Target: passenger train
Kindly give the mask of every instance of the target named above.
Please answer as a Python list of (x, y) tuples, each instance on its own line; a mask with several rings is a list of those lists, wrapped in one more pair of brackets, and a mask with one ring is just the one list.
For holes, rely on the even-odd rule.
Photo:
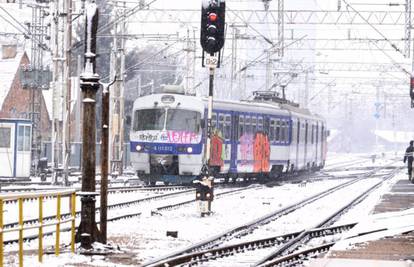
[[(234, 181), (236, 177), (274, 179), (285, 173), (307, 170), (321, 169), (325, 163), (327, 148), (327, 136), (326, 121), (320, 116), (278, 97), (275, 93), (263, 92), (255, 92), (253, 100), (245, 101), (214, 100), (212, 117), (211, 152), (209, 163), (215, 177)], [(190, 183), (199, 177), (202, 166), (207, 133), (207, 99), (178, 93), (174, 90), (166, 90), (165, 92), (140, 97), (136, 99), (133, 106), (132, 123), (130, 135), (131, 163), (138, 176), (148, 184), (155, 184), (158, 180), (168, 184), (181, 184)]]

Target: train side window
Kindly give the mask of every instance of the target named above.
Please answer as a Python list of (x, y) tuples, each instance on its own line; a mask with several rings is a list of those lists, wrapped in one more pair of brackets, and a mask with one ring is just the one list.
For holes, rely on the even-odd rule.
[(260, 116), (258, 118), (258, 128), (257, 126), (258, 131), (263, 131), (263, 118), (264, 117)]
[(281, 123), (281, 135), (280, 140), (281, 142), (285, 142), (286, 138), (285, 132), (286, 128), (285, 125), (285, 121), (282, 120)]
[(276, 128), (275, 137), (275, 141), (278, 141), (276, 142), (280, 141), (280, 129), (281, 131), (280, 126), (280, 121), (278, 120), (276, 120)]
[(324, 132), (324, 126), (322, 126), (321, 131), (321, 142), (322, 144), (324, 140), (323, 136)]
[(319, 139), (318, 141), (319, 133), (319, 126), (317, 122), (316, 126), (316, 130), (315, 139), (316, 144), (318, 144), (318, 143)]
[(247, 134), (251, 134), (252, 133), (251, 128), (251, 120), (250, 116), (246, 116), (245, 119), (245, 130)]
[(306, 132), (305, 137), (305, 143), (307, 146), (308, 142), (309, 138), (308, 139), (309, 135), (309, 127), (307, 122), (306, 121), (305, 128), (305, 134)]
[(213, 129), (216, 128), (217, 124), (217, 115), (214, 111), (212, 114), (211, 125)]
[(219, 130), (222, 137), (224, 136), (224, 116), (223, 114), (219, 114), (218, 121), (218, 130)]
[(240, 140), (241, 135), (242, 137), (244, 133), (244, 115), (240, 115), (239, 118), (239, 126), (238, 137)]
[(254, 116), (252, 118), (252, 134), (255, 134), (257, 130), (257, 118), (258, 117)]
[(275, 135), (275, 121), (276, 120), (272, 119), (270, 121), (270, 141), (274, 141)]
[(263, 131), (263, 118), (262, 116), (258, 116), (257, 119), (257, 130), (259, 131)]
[(286, 123), (286, 137), (287, 137), (286, 141), (288, 144), (291, 139), (292, 132), (293, 128), (291, 131), (291, 126), (290, 128), (291, 124), (289, 120)]
[(311, 132), (311, 144), (315, 143), (314, 142), (314, 126), (312, 123)]
[(230, 115), (226, 115), (225, 118), (224, 132), (224, 136), (225, 140), (229, 140), (230, 139), (231, 131), (231, 117)]

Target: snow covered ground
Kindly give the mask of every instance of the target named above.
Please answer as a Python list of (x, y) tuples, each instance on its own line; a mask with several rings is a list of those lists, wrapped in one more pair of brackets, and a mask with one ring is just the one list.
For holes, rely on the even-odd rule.
[[(108, 223), (108, 230), (109, 242), (128, 252), (135, 262), (141, 263), (147, 262), (180, 249), (246, 222), (250, 221), (305, 197), (347, 181), (347, 179), (340, 180), (325, 180), (303, 184), (285, 184), (280, 186), (268, 187), (261, 185), (251, 185), (249, 190), (231, 194), (215, 199), (212, 207), (213, 215), (201, 218), (198, 212), (196, 204), (192, 204), (173, 210), (163, 212), (159, 215), (151, 216), (151, 210), (161, 203), (139, 206), (131, 206), (130, 210), (142, 210), (143, 214), (139, 217)], [(274, 236), (310, 227), (317, 222), (313, 219), (316, 210), (322, 213), (342, 205), (350, 193), (356, 195), (365, 187), (360, 184), (351, 190), (344, 190), (338, 193), (329, 200), (315, 204), (313, 211), (305, 212), (299, 212), (287, 216), (271, 227), (269, 226), (263, 235), (270, 235)], [(79, 255), (74, 256), (69, 253), (65, 253), (58, 257), (53, 255), (45, 256), (44, 263), (39, 265), (35, 252), (32, 256), (25, 256), (25, 266), (76, 266), (76, 264), (87, 264), (87, 266), (115, 266), (115, 264), (105, 260), (103, 256), (96, 256), (92, 257)], [(371, 211), (382, 195), (389, 190), (390, 186), (400, 179), (406, 179), (405, 173), (403, 172), (387, 182), (356, 207), (340, 219), (339, 224), (363, 220), (369, 221)], [(327, 165), (347, 161), (348, 155), (343, 156), (337, 155)], [(36, 249), (38, 243), (34, 241), (24, 245), (28, 249)], [(390, 161), (389, 157), (376, 160), (375, 165), (380, 165)], [(175, 238), (166, 236), (166, 231), (177, 231), (179, 236)], [(8, 256), (7, 261), (12, 267), (16, 262), (16, 256)], [(62, 244), (68, 244), (70, 239), (68, 234), (62, 234)], [(54, 242), (54, 237), (45, 237), (45, 243), (50, 247)], [(5, 252), (17, 251), (17, 246), (7, 246)], [(358, 165), (362, 167), (374, 165), (370, 160)], [(379, 179), (374, 178), (365, 182), (367, 187)], [(356, 159), (349, 156), (350, 161)], [(116, 266), (124, 266), (117, 262)], [(365, 155), (360, 158), (369, 158)], [(118, 196), (116, 201), (121, 201)], [(171, 204), (171, 200), (165, 201)], [(126, 199), (131, 196), (125, 195)], [(401, 166), (402, 162), (396, 164)], [(174, 199), (175, 202), (181, 199)]]

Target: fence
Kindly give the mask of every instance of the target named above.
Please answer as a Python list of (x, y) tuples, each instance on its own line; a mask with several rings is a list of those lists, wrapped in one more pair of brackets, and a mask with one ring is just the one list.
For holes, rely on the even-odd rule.
[[(71, 250), (73, 254), (75, 250), (75, 223), (76, 195), (75, 190), (62, 190), (60, 191), (46, 192), (24, 193), (0, 194), (0, 267), (4, 267), (4, 234), (10, 232), (18, 232), (18, 254), (19, 266), (23, 266), (23, 253), (24, 231), (31, 229), (38, 229), (38, 261), (42, 263), (43, 255), (43, 227), (56, 226), (55, 255), (59, 255), (60, 251), (60, 228), (61, 224), (67, 223), (71, 222)], [(35, 220), (24, 221), (24, 201), (38, 201), (38, 215)], [(9, 223), (7, 228), (4, 222), (5, 204), (9, 205), (13, 205), (17, 204), (17, 209), (18, 223)], [(44, 199), (52, 200), (56, 199), (56, 212), (53, 216), (54, 220), (49, 217), (44, 217)], [(61, 212), (62, 197), (67, 197), (69, 200), (69, 204), (70, 216), (62, 219)], [(30, 211), (27, 217), (33, 216), (33, 211)], [(48, 219), (46, 224), (43, 219)], [(32, 223), (30, 226), (28, 222)]]

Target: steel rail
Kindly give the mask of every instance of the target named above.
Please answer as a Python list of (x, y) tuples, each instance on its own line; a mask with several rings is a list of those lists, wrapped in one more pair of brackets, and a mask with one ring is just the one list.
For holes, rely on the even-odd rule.
[(369, 171), (368, 173), (357, 178), (326, 190), (299, 201), (284, 208), (277, 210), (250, 222), (231, 229), (186, 248), (180, 251), (175, 252), (160, 258), (144, 264), (144, 266), (162, 266), (158, 263), (164, 262), (168, 262), (169, 259), (179, 256), (183, 254), (187, 254), (207, 249), (211, 249), (219, 246), (223, 242), (228, 240), (246, 235), (254, 229), (261, 225), (263, 225), (275, 220), (280, 217), (292, 212), (297, 209), (313, 202), (335, 191), (348, 186), (368, 177), (373, 174), (373, 171)]
[(162, 266), (169, 263), (169, 259), (175, 259), (184, 254), (189, 254), (199, 252), (207, 249), (213, 249), (218, 246), (224, 241), (243, 236), (248, 234), (258, 227), (258, 226), (266, 224), (301, 207), (302, 207), (319, 199), (338, 190), (374, 175), (379, 170), (370, 170), (366, 173), (361, 175), (355, 179), (329, 189), (297, 202), (289, 206), (271, 213), (251, 222), (226, 231), (218, 235), (203, 241), (184, 249), (165, 256), (163, 258), (157, 259), (147, 263), (144, 263), (144, 266), (152, 267), (157, 266)]
[[(306, 230), (299, 235), (285, 244), (256, 263), (254, 266), (266, 267), (270, 266), (274, 266), (272, 259), (284, 256), (287, 253), (291, 253), (295, 250), (300, 246), (306, 244), (309, 240), (313, 238), (312, 231)], [(366, 190), (359, 195), (348, 203), (339, 209), (328, 217), (321, 221), (316, 227), (322, 227), (325, 225), (333, 223), (336, 221), (338, 217), (345, 213), (366, 198), (369, 194), (380, 186), (386, 181), (390, 179), (396, 175), (402, 168), (394, 169), (390, 174), (385, 174), (383, 179)], [(278, 262), (281, 260), (277, 259), (274, 262)]]

